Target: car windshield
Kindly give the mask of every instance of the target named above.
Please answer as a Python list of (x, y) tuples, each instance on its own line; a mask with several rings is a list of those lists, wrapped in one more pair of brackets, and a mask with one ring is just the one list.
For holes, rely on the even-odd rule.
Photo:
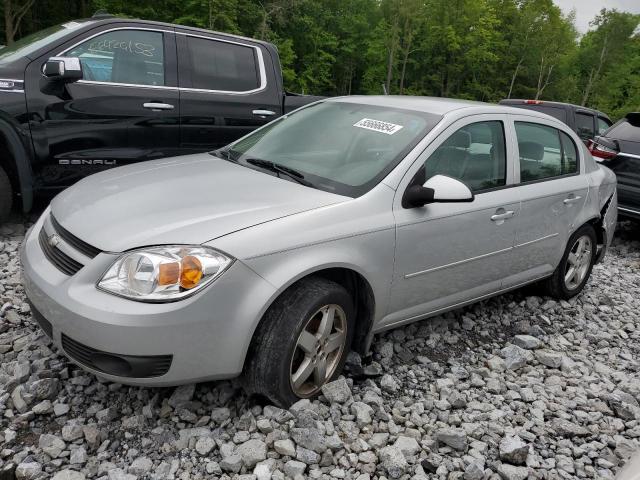
[(87, 23), (76, 22), (71, 22), (53, 26), (22, 38), (11, 45), (0, 49), (0, 63), (8, 63), (23, 57), (28, 56), (42, 47), (66, 35), (70, 32), (86, 24)]
[(323, 102), (302, 109), (278, 120), (233, 144), (227, 149), (228, 158), (250, 167), (271, 171), (272, 173), (296, 181), (290, 174), (284, 174), (274, 169), (273, 165), (292, 170), (309, 185), (319, 189), (353, 197), (360, 196), (372, 188), (400, 162), (405, 155), (441, 120), (440, 116), (423, 112), (345, 102)]

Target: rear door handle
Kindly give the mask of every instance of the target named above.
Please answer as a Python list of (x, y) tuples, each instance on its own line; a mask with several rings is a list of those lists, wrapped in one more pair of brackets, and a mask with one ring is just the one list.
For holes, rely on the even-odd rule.
[(514, 211), (506, 211), (502, 213), (497, 213), (491, 216), (491, 220), (495, 222), (495, 221), (499, 221), (507, 219), (513, 217), (515, 213)]
[(254, 115), (266, 117), (267, 116), (272, 116), (276, 115), (276, 112), (270, 110), (256, 109), (257, 110), (253, 110), (252, 113)]
[(574, 203), (578, 201), (582, 198), (581, 196), (577, 196), (573, 195), (574, 196), (570, 196), (563, 200), (564, 204), (569, 205)]
[(143, 104), (144, 108), (153, 110), (157, 111), (164, 110), (172, 110), (174, 109), (174, 105), (169, 104), (165, 103), (155, 102), (147, 102)]

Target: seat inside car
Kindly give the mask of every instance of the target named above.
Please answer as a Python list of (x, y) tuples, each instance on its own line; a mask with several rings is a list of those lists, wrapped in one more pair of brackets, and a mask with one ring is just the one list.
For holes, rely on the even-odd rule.
[(519, 143), (520, 168), (521, 172), (521, 181), (528, 181), (536, 179), (540, 177), (540, 174), (543, 169), (542, 161), (544, 157), (544, 145), (535, 142), (525, 141)]
[(425, 171), (427, 179), (437, 174), (446, 175), (455, 178), (461, 179), (466, 166), (469, 154), (468, 150), (471, 145), (471, 134), (464, 130), (458, 130), (438, 148), (425, 164)]
[(148, 70), (144, 61), (138, 56), (125, 50), (120, 49), (115, 51), (111, 79), (112, 82), (121, 83), (138, 84), (143, 85), (148, 84)]

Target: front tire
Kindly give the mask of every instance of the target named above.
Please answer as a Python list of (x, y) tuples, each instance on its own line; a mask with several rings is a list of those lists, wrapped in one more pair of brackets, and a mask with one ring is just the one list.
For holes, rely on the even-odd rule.
[(8, 218), (12, 208), (13, 200), (13, 192), (11, 183), (7, 174), (5, 170), (0, 166), (0, 224), (4, 223)]
[(244, 375), (245, 387), (250, 394), (262, 395), (277, 405), (285, 408), (302, 398), (311, 398), (320, 392), (322, 385), (336, 378), (343, 369), (353, 336), (354, 326), (354, 310), (352, 298), (343, 286), (319, 276), (303, 280), (290, 288), (270, 307), (255, 334)]
[(557, 268), (552, 275), (545, 283), (546, 289), (550, 296), (560, 299), (567, 300), (580, 293), (589, 279), (596, 258), (597, 250), (597, 240), (594, 228), (590, 225), (586, 224), (579, 228), (570, 238), (568, 242), (563, 256)]

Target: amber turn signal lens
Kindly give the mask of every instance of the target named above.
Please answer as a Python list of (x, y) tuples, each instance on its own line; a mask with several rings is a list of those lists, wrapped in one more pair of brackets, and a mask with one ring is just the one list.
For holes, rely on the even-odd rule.
[(160, 264), (159, 268), (158, 279), (158, 285), (163, 286), (175, 285), (179, 282), (180, 278), (180, 263), (176, 262), (171, 263), (164, 263)]
[(197, 286), (203, 276), (203, 271), (201, 262), (195, 256), (187, 256), (182, 259), (182, 272), (180, 278), (180, 286), (185, 289), (191, 289)]

